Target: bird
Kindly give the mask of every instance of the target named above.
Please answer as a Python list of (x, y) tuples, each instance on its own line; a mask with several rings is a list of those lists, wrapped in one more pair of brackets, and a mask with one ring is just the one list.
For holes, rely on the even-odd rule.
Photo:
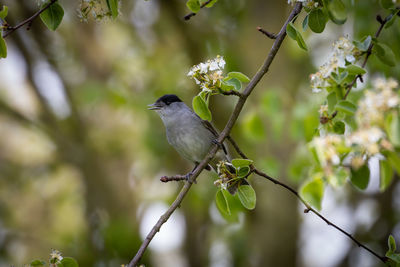
[[(168, 143), (184, 158), (196, 164), (192, 172), (193, 172), (197, 166), (205, 157), (209, 151), (211, 146), (217, 143), (217, 139), (219, 135), (218, 131), (213, 126), (210, 122), (203, 120), (177, 96), (173, 94), (166, 94), (157, 99), (155, 103), (148, 105), (148, 109), (156, 111), (165, 126), (167, 139)], [(231, 162), (231, 157), (225, 144), (221, 144), (219, 149), (214, 157), (209, 163), (206, 169), (209, 170), (213, 169), (214, 171), (218, 173), (217, 164), (221, 161)], [(232, 187), (230, 192), (234, 193), (236, 187)], [(231, 171), (235, 171), (234, 170), (231, 166)], [(187, 176), (187, 178), (190, 176), (191, 172)]]

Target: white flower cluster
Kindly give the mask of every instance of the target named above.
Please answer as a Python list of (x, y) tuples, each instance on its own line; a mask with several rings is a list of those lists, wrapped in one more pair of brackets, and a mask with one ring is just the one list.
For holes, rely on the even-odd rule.
[(50, 266), (55, 266), (59, 263), (60, 263), (63, 258), (60, 251), (53, 249), (52, 250), (50, 254)]
[(202, 90), (206, 91), (211, 92), (216, 85), (223, 79), (222, 75), (224, 67), (226, 63), (222, 56), (217, 55), (217, 57), (204, 63), (201, 63), (192, 67), (186, 76), (188, 76), (195, 80), (196, 84), (199, 84)]
[[(393, 112), (398, 116), (400, 104), (400, 96), (396, 90), (399, 85), (394, 79), (384, 79), (380, 78), (373, 81), (373, 88), (365, 91), (364, 96), (358, 103), (358, 109), (355, 115), (358, 127), (355, 131), (344, 136), (333, 134), (327, 134), (326, 136), (316, 137), (309, 143), (310, 147), (314, 148), (317, 156), (321, 165), (324, 169), (325, 174), (331, 173), (332, 167), (340, 164), (340, 158), (350, 151), (349, 158), (351, 162), (351, 166), (356, 169), (364, 165), (369, 158), (379, 154), (383, 150), (393, 150), (393, 145), (387, 138), (384, 125), (385, 117), (389, 112)], [(325, 114), (327, 111), (327, 105), (320, 106), (320, 114)]]
[(364, 128), (370, 127), (375, 125), (383, 128), (384, 116), (389, 110), (398, 108), (400, 104), (400, 99), (399, 94), (394, 90), (398, 88), (398, 82), (391, 78), (387, 80), (382, 78), (379, 78), (373, 81), (373, 85), (374, 89), (366, 91), (363, 98), (359, 103), (359, 107), (357, 111), (356, 116), (359, 125)]
[(221, 161), (217, 163), (217, 172), (220, 179), (214, 181), (214, 185), (221, 188), (222, 189), (226, 190), (228, 187), (228, 182), (234, 177), (227, 168), (233, 168), (233, 165), (230, 163), (226, 161)]
[(354, 63), (359, 55), (360, 55), (360, 51), (350, 42), (350, 40), (344, 37), (340, 37), (338, 41), (333, 44), (333, 52), (332, 54), (326, 63), (319, 67), (319, 71), (314, 74), (310, 75), (311, 86), (314, 93), (320, 92), (324, 88), (329, 86), (328, 80), (332, 73), (335, 72), (337, 73), (339, 67), (345, 67), (346, 62)]
[(309, 145), (315, 149), (317, 158), (320, 162), (321, 166), (325, 168), (331, 165), (336, 165), (340, 164), (340, 154), (338, 151), (338, 147), (343, 146), (343, 140), (341, 136), (334, 134), (329, 134), (329, 135), (318, 137), (313, 138), (313, 139)]

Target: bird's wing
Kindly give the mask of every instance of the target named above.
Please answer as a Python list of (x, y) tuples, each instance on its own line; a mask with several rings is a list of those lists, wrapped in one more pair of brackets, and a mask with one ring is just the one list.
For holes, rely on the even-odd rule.
[[(217, 131), (209, 121), (203, 120), (201, 118), (201, 121), (205, 128), (209, 130), (215, 137), (217, 139), (219, 135), (218, 131)], [(225, 154), (228, 155), (227, 149), (226, 148), (224, 144), (221, 144), (221, 146)]]

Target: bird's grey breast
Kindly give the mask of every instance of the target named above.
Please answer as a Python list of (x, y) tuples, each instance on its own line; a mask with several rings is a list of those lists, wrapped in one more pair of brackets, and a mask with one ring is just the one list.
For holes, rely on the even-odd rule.
[(174, 119), (169, 121), (166, 125), (166, 131), (168, 142), (184, 157), (194, 162), (198, 162), (202, 160), (207, 153), (212, 143), (215, 138), (211, 132), (204, 127), (201, 120), (188, 107), (187, 110), (177, 110), (174, 115)]

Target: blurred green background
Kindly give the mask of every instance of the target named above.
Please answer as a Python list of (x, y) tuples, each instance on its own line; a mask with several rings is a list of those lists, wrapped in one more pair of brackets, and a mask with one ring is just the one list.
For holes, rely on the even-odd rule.
[[(282, 0), (220, 0), (212, 9), (203, 9), (188, 22), (182, 19), (188, 12), (184, 1), (139, 0), (121, 1), (120, 16), (114, 21), (108, 19), (81, 21), (78, 15), (81, 1), (60, 0), (66, 14), (57, 32), (50, 32), (37, 18), (28, 32), (24, 27), (7, 37), (8, 57), (0, 61), (0, 266), (21, 266), (37, 258), (47, 260), (52, 248), (77, 259), (81, 266), (118, 266), (131, 260), (152, 225), (173, 200), (181, 187), (180, 183), (163, 184), (158, 179), (163, 175), (184, 174), (194, 167), (180, 157), (167, 142), (162, 122), (155, 113), (145, 107), (164, 94), (173, 93), (189, 104), (199, 89), (186, 75), (191, 66), (221, 54), (227, 62), (226, 71), (240, 71), (252, 78), (266, 56), (273, 42), (255, 30), (258, 25), (271, 32), (278, 32), (292, 7)], [(244, 212), (237, 222), (225, 222), (217, 211), (213, 200), (217, 189), (213, 184), (216, 175), (205, 171), (186, 197), (181, 207), (155, 237), (142, 261), (147, 266), (363, 266), (381, 266), (379, 262), (312, 214), (303, 214), (303, 208), (290, 193), (258, 177), (251, 177), (250, 181), (257, 193), (256, 210)], [(375, 32), (378, 26), (375, 17), (381, 11), (377, 0), (346, 1), (350, 11), (348, 21), (343, 27), (330, 23), (322, 35), (304, 32), (310, 53), (300, 50), (293, 40), (286, 39), (267, 75), (258, 85), (246, 104), (232, 133), (244, 152), (265, 172), (296, 187), (305, 179), (309, 155), (305, 145), (312, 137), (319, 124), (318, 112), (323, 96), (312, 94), (308, 78), (327, 57), (334, 41), (341, 36), (358, 38)], [(367, 192), (360, 192), (350, 186), (327, 190), (322, 209), (324, 215), (382, 254), (386, 251), (386, 239), (390, 232), (400, 241), (400, 188), (398, 180), (383, 194), (379, 193), (376, 173)], [(9, 6), (8, 22), (13, 26), (39, 9), (39, 1), (25, 0), (4, 0), (0, 3)], [(224, 126), (237, 100), (233, 97), (216, 96), (212, 101), (213, 122), (220, 130)], [(372, 57), (368, 64), (369, 76), (386, 75), (399, 79), (400, 68), (387, 68)], [(400, 32), (398, 24), (382, 34), (382, 38), (400, 59)]]

